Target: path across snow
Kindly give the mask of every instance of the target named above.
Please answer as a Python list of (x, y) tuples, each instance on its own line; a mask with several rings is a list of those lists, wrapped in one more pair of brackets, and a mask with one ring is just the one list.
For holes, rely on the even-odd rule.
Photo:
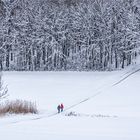
[[(8, 116), (0, 118), (0, 131), (2, 140), (7, 140), (11, 139), (18, 140), (39, 140), (37, 139), (44, 140), (48, 139), (53, 140), (72, 140), (70, 139), (77, 140), (94, 140), (92, 139), (101, 140), (139, 140), (140, 138), (139, 132), (140, 128), (140, 101), (139, 103), (140, 95), (139, 93), (140, 89), (140, 74), (138, 66), (137, 68), (131, 71), (127, 72), (127, 70), (123, 71), (107, 72), (39, 72), (4, 72), (4, 80), (8, 85), (10, 95), (8, 99), (24, 99), (33, 101), (37, 101), (36, 102), (41, 113), (37, 115), (30, 115), (24, 116), (20, 115), (16, 116), (17, 115)], [(65, 106), (65, 111), (61, 114), (55, 115), (57, 110), (56, 109), (57, 105), (62, 102), (63, 102)], [(66, 115), (73, 111), (76, 115)]]

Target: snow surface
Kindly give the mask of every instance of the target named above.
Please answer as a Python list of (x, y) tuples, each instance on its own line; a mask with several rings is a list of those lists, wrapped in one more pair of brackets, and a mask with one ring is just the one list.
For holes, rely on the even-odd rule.
[[(126, 70), (122, 71), (108, 72), (4, 72), (3, 77), (5, 82), (8, 86), (9, 91), (9, 95), (8, 99), (24, 99), (32, 101), (35, 101), (37, 105), (40, 112), (36, 115), (11, 115), (4, 117), (0, 117), (0, 139), (3, 140), (140, 140), (140, 72), (135, 73), (120, 83), (113, 85), (123, 78), (131, 73), (132, 68)], [(56, 107), (63, 101), (66, 110), (60, 114), (54, 114), (57, 112)], [(88, 98), (89, 100), (81, 102)]]

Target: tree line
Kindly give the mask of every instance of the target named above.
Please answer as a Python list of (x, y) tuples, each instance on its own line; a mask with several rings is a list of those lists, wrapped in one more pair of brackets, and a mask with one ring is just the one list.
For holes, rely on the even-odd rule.
[(140, 4), (139, 0), (0, 0), (0, 70), (35, 71), (75, 70), (78, 71), (107, 70), (111, 70), (123, 68), (133, 63), (136, 58), (139, 54), (140, 36)]

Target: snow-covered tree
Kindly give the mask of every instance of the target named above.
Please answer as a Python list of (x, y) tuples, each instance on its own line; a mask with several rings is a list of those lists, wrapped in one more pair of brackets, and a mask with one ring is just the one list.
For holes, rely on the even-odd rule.
[(39, 70), (108, 70), (122, 68), (133, 63), (139, 53), (140, 23), (140, 2), (137, 0), (0, 0), (0, 69), (3, 70), (32, 70), (30, 71)]

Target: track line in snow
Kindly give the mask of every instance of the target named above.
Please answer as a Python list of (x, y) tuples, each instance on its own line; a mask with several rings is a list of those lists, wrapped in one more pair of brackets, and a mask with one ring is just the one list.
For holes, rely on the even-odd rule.
[(119, 84), (125, 80), (132, 75), (133, 75), (139, 71), (140, 71), (140, 69), (138, 69), (134, 71), (127, 75), (123, 78), (111, 86), (115, 86)]
[[(131, 76), (140, 71), (140, 68), (137, 69), (130, 73), (131, 72), (127, 72), (127, 75), (116, 82), (110, 86), (105, 88), (105, 90), (112, 88), (117, 85), (124, 81)], [(75, 104), (65, 109), (64, 111), (68, 110), (76, 106), (89, 100), (101, 94), (102, 94), (103, 91), (101, 91), (103, 90), (99, 91), (93, 95), (83, 100), (78, 103)]]
[[(140, 68), (137, 69), (131, 72), (126, 72), (128, 73), (124, 75), (127, 75), (125, 76), (110, 86), (105, 88), (104, 90), (106, 90), (112, 88), (117, 85), (121, 83), (131, 76), (140, 71)], [(83, 103), (88, 101), (89, 100), (90, 100), (103, 93), (102, 89), (103, 90), (102, 88), (101, 90), (96, 93), (93, 95), (84, 99), (77, 103), (73, 104), (73, 105), (66, 108), (63, 112), (64, 112), (70, 109)], [(20, 121), (11, 122), (10, 124), (14, 124), (23, 122), (32, 121), (38, 120), (46, 118), (49, 118), (60, 114), (56, 113), (52, 113), (54, 114), (40, 116), (39, 118), (39, 116), (34, 118)]]

